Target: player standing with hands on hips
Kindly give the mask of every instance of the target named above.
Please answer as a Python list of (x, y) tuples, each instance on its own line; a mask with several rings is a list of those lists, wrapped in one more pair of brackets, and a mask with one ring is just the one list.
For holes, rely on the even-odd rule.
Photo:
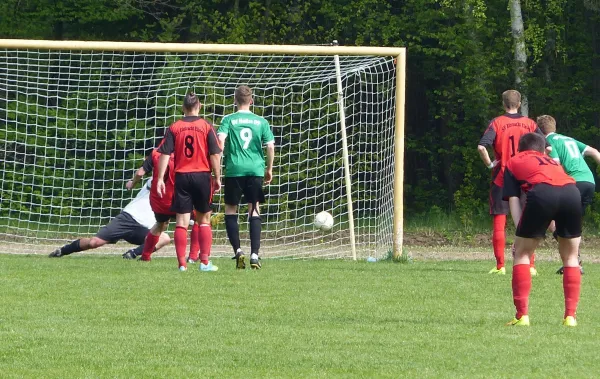
[[(239, 111), (224, 117), (218, 131), (218, 137), (224, 147), (225, 157), (225, 191), (224, 195), (225, 205), (225, 219), (227, 235), (234, 251), (237, 269), (245, 269), (245, 257), (240, 244), (238, 217), (238, 206), (243, 195), (248, 206), (248, 219), (251, 247), (250, 266), (254, 269), (261, 269), (259, 254), (262, 224), (259, 205), (265, 201), (263, 190), (263, 182), (268, 185), (271, 181), (275, 150), (274, 143), (274, 136), (266, 119), (253, 113), (249, 108), (253, 104), (252, 91), (250, 87), (243, 85), (234, 90), (234, 103)], [(267, 156), (266, 168), (262, 146), (266, 146)]]
[[(175, 188), (171, 210), (176, 213), (176, 226), (174, 234), (174, 242), (180, 271), (187, 271), (186, 256), (187, 232), (191, 213), (195, 208), (197, 212), (196, 222), (200, 224), (200, 230), (198, 234), (201, 258), (200, 271), (217, 271), (217, 267), (207, 260), (212, 246), (212, 231), (210, 221), (212, 194), (221, 188), (220, 156), (221, 150), (218, 140), (212, 125), (199, 116), (201, 105), (195, 93), (188, 93), (185, 97), (183, 105), (184, 117), (170, 126), (158, 151), (162, 154), (158, 161), (157, 190), (159, 196), (165, 196), (165, 184), (163, 180), (169, 163), (170, 154), (174, 154)], [(214, 175), (214, 182), (211, 176), (211, 170)]]

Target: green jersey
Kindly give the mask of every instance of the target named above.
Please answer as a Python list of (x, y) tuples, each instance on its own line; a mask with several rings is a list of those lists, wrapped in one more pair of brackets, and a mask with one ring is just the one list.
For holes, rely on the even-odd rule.
[(263, 177), (265, 172), (265, 160), (263, 150), (263, 145), (274, 142), (274, 137), (268, 122), (263, 117), (256, 115), (250, 111), (239, 111), (224, 117), (218, 130), (218, 134), (226, 135), (224, 150), (225, 162), (225, 177), (256, 176)]
[(551, 132), (546, 138), (552, 149), (550, 156), (559, 162), (564, 168), (566, 173), (578, 182), (583, 181), (593, 183), (595, 183), (593, 174), (592, 173), (584, 159), (583, 154), (587, 147), (588, 146), (570, 137)]

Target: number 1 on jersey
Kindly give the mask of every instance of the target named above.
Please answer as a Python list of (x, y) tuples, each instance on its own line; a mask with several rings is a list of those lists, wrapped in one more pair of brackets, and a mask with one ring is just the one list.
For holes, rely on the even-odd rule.
[(516, 152), (514, 138), (514, 136), (509, 136), (509, 138), (511, 145), (511, 157), (515, 156)]
[(243, 149), (247, 149), (252, 139), (252, 130), (249, 128), (242, 128), (240, 132), (240, 137), (244, 142)]

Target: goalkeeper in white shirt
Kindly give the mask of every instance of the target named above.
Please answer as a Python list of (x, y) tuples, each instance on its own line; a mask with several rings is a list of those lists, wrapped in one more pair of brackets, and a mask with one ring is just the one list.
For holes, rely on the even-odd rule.
[[(95, 236), (91, 238), (81, 238), (76, 240), (57, 249), (48, 256), (52, 258), (57, 258), (77, 252), (98, 248), (106, 244), (114, 244), (120, 240), (124, 240), (135, 245), (143, 245), (147, 234), (152, 227), (156, 222), (154, 213), (151, 208), (149, 199), (151, 184), (151, 178), (145, 184), (134, 199), (114, 218), (105, 226), (101, 228)], [(157, 250), (171, 242), (169, 236), (163, 232), (160, 236), (155, 249)], [(131, 253), (130, 249), (126, 254)]]

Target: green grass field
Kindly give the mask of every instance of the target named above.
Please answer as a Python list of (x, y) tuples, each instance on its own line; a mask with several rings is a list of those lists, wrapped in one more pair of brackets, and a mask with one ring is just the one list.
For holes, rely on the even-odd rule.
[(408, 264), (313, 260), (264, 260), (262, 271), (235, 271), (229, 259), (215, 260), (221, 270), (216, 273), (199, 273), (193, 265), (188, 272), (178, 273), (174, 258), (155, 259), (152, 263), (125, 261), (115, 256), (76, 256), (58, 259), (35, 256), (0, 255), (0, 378), (149, 377), (395, 377), (598, 377), (600, 362), (597, 358), (600, 340), (599, 264), (587, 264), (576, 328), (561, 327), (563, 304), (561, 278), (555, 274), (556, 262), (539, 262), (540, 276), (534, 279), (530, 308), (531, 328), (504, 327), (513, 314), (510, 277), (487, 276), (491, 261), (418, 261)]

